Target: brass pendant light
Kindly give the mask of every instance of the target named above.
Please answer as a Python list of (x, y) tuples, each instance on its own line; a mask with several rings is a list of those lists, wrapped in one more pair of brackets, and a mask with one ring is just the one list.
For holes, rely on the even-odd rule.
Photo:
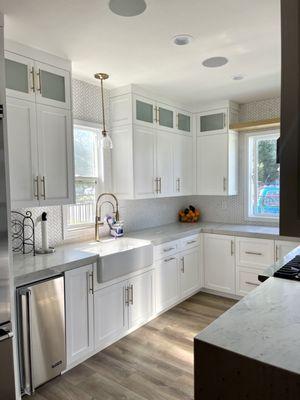
[(103, 149), (111, 149), (113, 148), (113, 144), (111, 139), (109, 135), (106, 130), (105, 115), (104, 96), (104, 94), (103, 81), (109, 78), (109, 75), (105, 73), (96, 73), (94, 76), (95, 78), (100, 80), (101, 82), (101, 90), (102, 110), (103, 125), (102, 134), (102, 145)]

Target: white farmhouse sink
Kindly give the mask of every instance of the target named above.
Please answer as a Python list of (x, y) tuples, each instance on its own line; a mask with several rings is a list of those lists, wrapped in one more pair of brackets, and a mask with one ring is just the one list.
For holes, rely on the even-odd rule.
[(97, 281), (100, 283), (106, 282), (146, 267), (152, 265), (153, 261), (153, 247), (150, 241), (132, 238), (124, 237), (123, 238), (102, 240), (101, 242), (93, 242), (86, 244), (82, 250), (99, 254), (99, 258), (97, 264)]

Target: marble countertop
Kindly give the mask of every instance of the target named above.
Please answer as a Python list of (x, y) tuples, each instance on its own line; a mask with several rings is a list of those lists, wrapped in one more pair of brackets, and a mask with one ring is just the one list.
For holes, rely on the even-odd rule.
[[(15, 283), (16, 287), (56, 275), (68, 270), (97, 261), (98, 258), (117, 251), (121, 251), (115, 243), (121, 243), (122, 239), (117, 239), (113, 245), (109, 244), (113, 239), (100, 245), (93, 241), (89, 241), (70, 244), (64, 244), (57, 247), (55, 254), (45, 255), (37, 255), (34, 257), (31, 255), (16, 255), (13, 259), (13, 264)], [(239, 225), (202, 222), (194, 224), (185, 224), (178, 222), (126, 234), (125, 238), (137, 239), (143, 241), (150, 241), (154, 246), (165, 242), (182, 238), (188, 235), (196, 234), (200, 232), (231, 235), (275, 239), (280, 239), (278, 227), (271, 227), (247, 225)], [(291, 240), (300, 240), (291, 238)]]
[(279, 368), (300, 374), (300, 282), (271, 277), (222, 315), (199, 334), (196, 339), (225, 349)]

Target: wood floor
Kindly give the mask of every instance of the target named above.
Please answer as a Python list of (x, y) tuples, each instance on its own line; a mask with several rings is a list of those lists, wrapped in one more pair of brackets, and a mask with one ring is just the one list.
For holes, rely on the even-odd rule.
[(176, 400), (184, 400), (193, 399), (193, 339), (196, 334), (233, 305), (235, 301), (203, 293), (199, 293), (165, 313), (121, 340), (107, 348), (65, 374), (39, 388), (33, 398), (37, 400)]

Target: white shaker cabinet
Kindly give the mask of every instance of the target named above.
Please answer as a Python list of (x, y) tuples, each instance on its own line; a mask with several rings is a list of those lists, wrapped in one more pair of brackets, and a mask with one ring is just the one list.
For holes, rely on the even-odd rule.
[(159, 261), (156, 261), (155, 280), (155, 286), (156, 312), (158, 313), (166, 309), (174, 304), (178, 301), (180, 297), (179, 276), (179, 266), (178, 259), (176, 255), (172, 256), (169, 256)]
[(28, 101), (7, 97), (7, 121), (10, 174), (11, 199), (13, 208), (24, 207), (68, 204), (74, 202), (74, 184), (72, 128), (70, 110), (41, 105)]
[(197, 168), (196, 172), (197, 178), (197, 195), (237, 195), (238, 177), (238, 171), (237, 167), (238, 161), (238, 138), (237, 133), (232, 132), (227, 134), (210, 135), (202, 136), (197, 136)]
[(174, 159), (174, 194), (179, 195), (191, 195), (193, 192), (193, 179), (194, 175), (193, 170), (193, 140), (191, 136), (183, 135), (174, 135), (174, 151), (173, 155)]
[(86, 358), (94, 350), (93, 317), (93, 265), (88, 265), (65, 272), (66, 326), (66, 340), (67, 362), (68, 367)]
[(210, 289), (217, 291), (231, 294), (235, 294), (235, 238), (232, 236), (209, 234), (204, 234), (204, 287)]
[(156, 154), (156, 175), (158, 180), (157, 184), (158, 186), (157, 188), (158, 196), (163, 197), (170, 196), (174, 194), (174, 169), (173, 146), (174, 134), (162, 131), (157, 131)]
[(198, 248), (196, 248), (183, 252), (179, 254), (180, 268), (180, 273), (181, 297), (186, 297), (194, 293), (196, 289), (200, 288), (202, 286), (201, 277), (201, 271), (200, 252)]
[(153, 129), (140, 126), (134, 126), (133, 147), (134, 188), (135, 198), (150, 198), (156, 196), (157, 184), (155, 175), (156, 171), (155, 165), (156, 161), (156, 135)]
[(129, 329), (140, 325), (146, 322), (154, 313), (154, 276), (153, 271), (149, 271), (131, 278), (128, 282), (128, 297), (129, 305), (128, 309), (129, 313)]
[(300, 243), (296, 242), (287, 241), (279, 240), (275, 240), (275, 260), (276, 262), (280, 260), (284, 257), (290, 252), (300, 245)]
[(10, 41), (9, 47), (13, 50), (6, 49), (5, 55), (6, 61), (6, 89), (8, 109), (7, 116), (10, 175), (12, 208), (23, 207), (69, 204), (74, 202), (73, 128), (72, 123), (71, 98), (71, 63), (35, 49)]
[(10, 170), (10, 180), (11, 200), (14, 208), (39, 206), (38, 191), (39, 178), (38, 161), (37, 122), (36, 121), (36, 108), (35, 103), (25, 100), (7, 97), (7, 117), (9, 158)]
[(126, 282), (122, 281), (122, 282), (109, 286), (95, 292), (94, 295), (94, 314), (95, 336), (95, 348), (102, 348), (121, 337), (128, 329), (128, 316), (127, 309), (128, 301), (126, 298), (127, 289)]
[(67, 204), (73, 201), (74, 196), (73, 175), (73, 137), (70, 112), (66, 110), (43, 105), (37, 105), (37, 121), (39, 141), (39, 164), (41, 191), (40, 197), (43, 205), (48, 205)]

